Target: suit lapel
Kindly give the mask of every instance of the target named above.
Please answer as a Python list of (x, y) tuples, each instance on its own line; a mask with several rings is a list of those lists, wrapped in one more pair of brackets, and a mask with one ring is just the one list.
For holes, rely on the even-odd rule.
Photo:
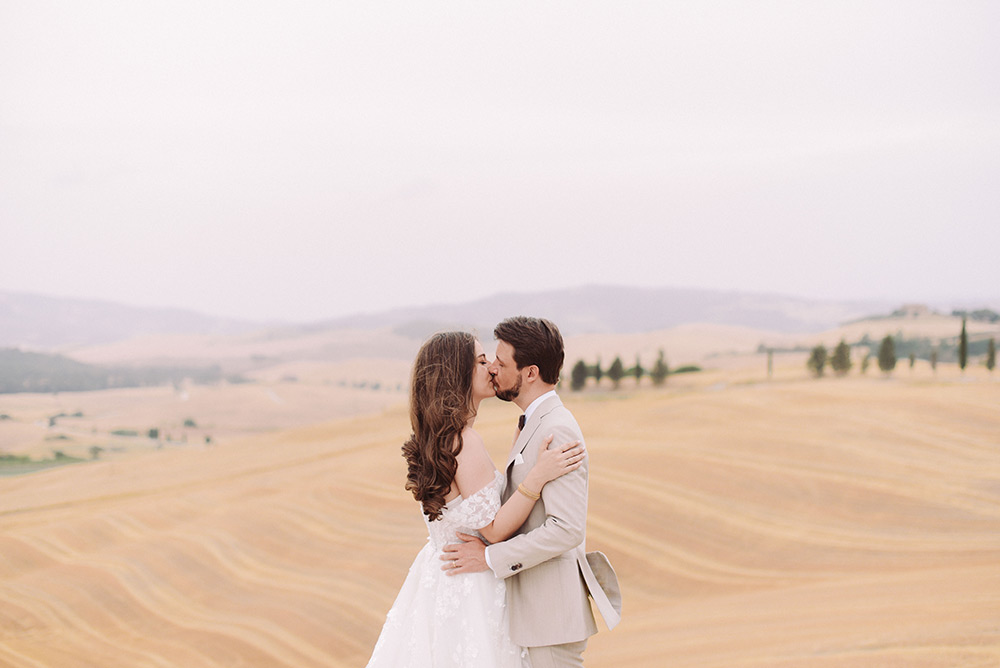
[(545, 417), (553, 410), (562, 405), (560, 398), (556, 395), (546, 400), (540, 405), (536, 409), (526, 423), (524, 428), (515, 440), (505, 466), (505, 470), (509, 471), (516, 459), (518, 454), (522, 453), (541, 425)]

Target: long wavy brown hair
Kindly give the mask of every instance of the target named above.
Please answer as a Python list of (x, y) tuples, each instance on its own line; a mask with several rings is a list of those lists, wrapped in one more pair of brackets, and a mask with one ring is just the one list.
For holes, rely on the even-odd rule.
[(462, 447), (461, 434), (473, 412), (472, 383), (475, 361), (475, 338), (466, 332), (446, 332), (436, 334), (424, 343), (417, 355), (413, 366), (410, 395), (410, 419), (413, 432), (401, 449), (408, 466), (406, 488), (422, 506), (423, 511), (431, 521), (439, 518), (457, 471), (457, 456)]

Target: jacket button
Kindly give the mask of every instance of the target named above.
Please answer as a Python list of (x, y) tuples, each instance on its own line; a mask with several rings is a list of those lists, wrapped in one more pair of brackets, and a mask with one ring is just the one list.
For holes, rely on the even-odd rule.
[(511, 569), (514, 573), (522, 568), (522, 564), (521, 563), (517, 563), (513, 565), (512, 564)]

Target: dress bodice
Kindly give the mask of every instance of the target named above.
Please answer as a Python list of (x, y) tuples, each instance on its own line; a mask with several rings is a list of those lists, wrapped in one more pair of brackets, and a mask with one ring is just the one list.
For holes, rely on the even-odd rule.
[(504, 476), (497, 470), (492, 481), (466, 499), (460, 496), (450, 501), (443, 507), (441, 518), (430, 522), (425, 515), (423, 516), (429, 532), (429, 539), (435, 550), (439, 550), (448, 544), (457, 542), (456, 532), (478, 535), (477, 529), (485, 526), (492, 522), (501, 505), (501, 498), (505, 482)]
[(458, 497), (445, 504), (438, 520), (430, 521), (424, 516), (429, 535), (427, 542), (417, 555), (394, 603), (389, 612), (367, 668), (523, 668), (530, 665), (526, 652), (511, 641), (506, 613), (506, 580), (497, 578), (490, 570), (449, 576), (442, 567), (441, 552), (444, 546), (457, 542), (456, 532), (474, 534), (493, 520), (500, 507), (506, 478), (498, 471), (491, 482), (466, 498)]

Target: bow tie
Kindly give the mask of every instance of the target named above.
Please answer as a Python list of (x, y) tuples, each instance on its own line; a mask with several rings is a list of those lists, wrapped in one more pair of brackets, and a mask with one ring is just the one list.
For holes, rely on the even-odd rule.
[(518, 423), (518, 431), (523, 430), (525, 423), (526, 420), (525, 415), (521, 414), (523, 415), (519, 416)]

